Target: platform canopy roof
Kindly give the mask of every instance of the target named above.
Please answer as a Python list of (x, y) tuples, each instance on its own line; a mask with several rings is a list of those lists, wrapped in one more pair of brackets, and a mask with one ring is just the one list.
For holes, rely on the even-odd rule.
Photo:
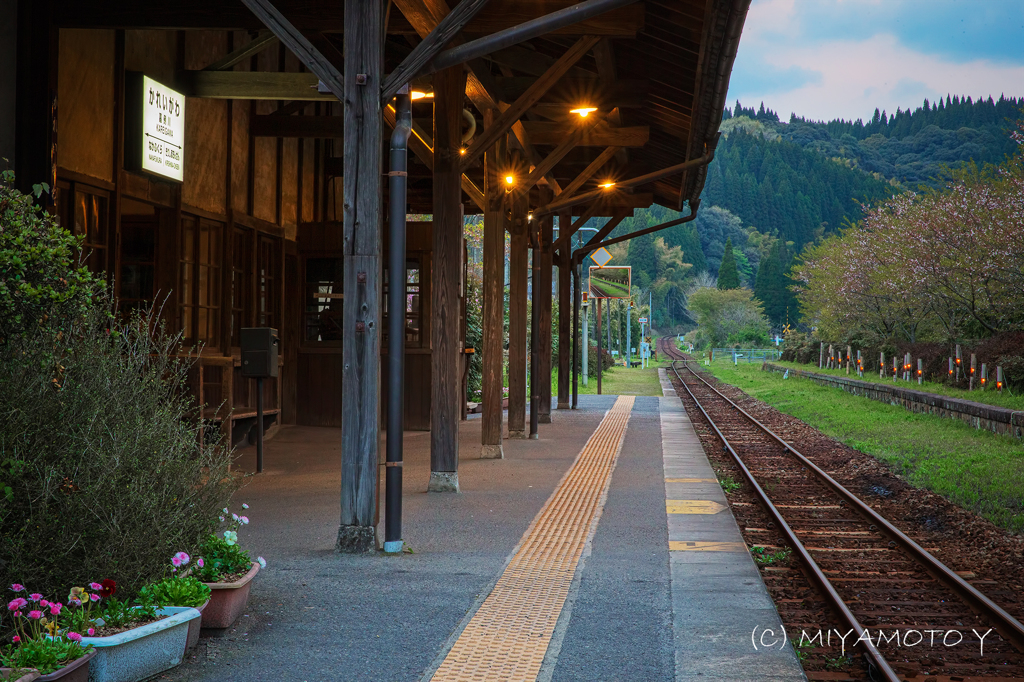
[[(484, 135), (484, 118), (511, 123), (515, 147), (520, 148), (520, 178), (533, 177), (550, 188), (556, 200), (595, 191), (611, 182), (604, 197), (571, 205), (574, 214), (613, 215), (655, 203), (678, 210), (697, 201), (703, 187), (706, 165), (629, 186), (626, 181), (713, 154), (733, 63), (749, 0), (638, 0), (583, 20), (467, 60), (467, 109), (477, 123), (477, 136), (468, 142), (464, 184), (468, 212), (481, 205), (482, 165), (474, 147)], [(240, 0), (178, 0), (172, 3), (141, 3), (136, 0), (51, 0), (54, 22), (61, 27), (100, 28), (248, 29), (265, 47), (275, 40), (262, 20)], [(392, 74), (454, 8), (445, 0), (391, 0), (388, 7), (384, 71)], [(343, 73), (342, 44), (345, 4), (339, 0), (268, 0), (321, 55)], [(181, 85), (193, 96), (290, 101), (334, 98), (305, 82), (276, 85), (280, 91), (267, 91), (268, 85), (241, 80), (248, 76), (223, 65), (219, 71), (181, 74)], [(447, 50), (571, 7), (569, 0), (462, 0), (461, 5), (482, 4), (482, 8), (443, 46)], [(414, 212), (431, 212), (431, 110), (429, 96), (414, 103), (415, 135), (411, 147), (421, 161), (410, 166), (409, 201)], [(341, 138), (341, 115), (330, 123), (302, 115), (295, 105), (296, 114), (253, 123), (261, 135)], [(421, 71), (412, 78), (413, 88), (429, 94), (431, 79)], [(584, 117), (572, 112), (582, 108), (595, 110)], [(298, 78), (317, 79), (310, 73), (293, 75)]]

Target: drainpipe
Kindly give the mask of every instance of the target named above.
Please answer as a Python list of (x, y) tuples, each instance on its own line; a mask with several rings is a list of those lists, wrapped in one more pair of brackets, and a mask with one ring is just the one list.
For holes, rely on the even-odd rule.
[(395, 103), (396, 119), (390, 146), (389, 201), (388, 354), (388, 388), (385, 489), (385, 552), (400, 553), (403, 548), (401, 524), (404, 405), (405, 304), (406, 294), (406, 226), (408, 141), (412, 123), (409, 87), (407, 83), (398, 92)]

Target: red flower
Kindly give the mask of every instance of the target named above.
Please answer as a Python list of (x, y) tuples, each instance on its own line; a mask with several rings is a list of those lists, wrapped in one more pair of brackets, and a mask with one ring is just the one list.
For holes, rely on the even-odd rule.
[(116, 592), (116, 582), (111, 579), (105, 579), (101, 581), (102, 588), (99, 592), (101, 597), (105, 598), (113, 596)]

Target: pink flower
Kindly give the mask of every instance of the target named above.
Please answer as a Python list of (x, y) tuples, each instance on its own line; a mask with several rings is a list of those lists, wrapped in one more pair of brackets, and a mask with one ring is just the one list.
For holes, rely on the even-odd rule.
[(43, 617), (43, 612), (39, 610), (33, 610), (28, 613), (28, 617), (37, 620)]
[(22, 617), (23, 613), (23, 612), (19, 610), (14, 612), (14, 617)]
[(103, 586), (100, 584), (95, 582), (91, 582), (89, 586), (92, 590), (98, 591), (103, 589)]
[(244, 525), (249, 523), (249, 519), (245, 516), (240, 516), (238, 520)]
[(29, 600), (35, 602), (37, 602), (44, 597), (42, 595), (38, 593), (34, 593), (29, 595)]
[(16, 644), (21, 642), (21, 637), (16, 635), (12, 637), (12, 642)]
[(87, 635), (89, 636), (93, 636), (95, 633), (95, 629), (90, 627), (87, 631)]
[(174, 567), (178, 567), (181, 566), (181, 561), (179, 557), (175, 556), (171, 558), (171, 562)]
[(47, 600), (43, 599), (42, 598), (39, 603), (41, 607), (45, 607), (49, 605), (49, 603)]
[(99, 601), (100, 597), (96, 594), (90, 594), (89, 596), (91, 601), (94, 602)]
[(60, 603), (51, 603), (50, 607), (50, 611), (51, 615), (58, 616), (64, 606)]
[(203, 568), (204, 566), (204, 562), (203, 558), (200, 557), (197, 561), (197, 564), (199, 568)]
[(179, 560), (180, 564), (175, 565), (186, 565), (190, 562), (190, 557), (187, 553), (182, 551), (183, 552), (178, 552), (174, 557)]
[(11, 585), (10, 590), (16, 592), (21, 592), (26, 590), (26, 589), (23, 585), (15, 583)]
[(82, 635), (76, 632), (68, 632), (67, 637), (70, 640), (74, 642), (81, 642), (82, 638)]
[(15, 611), (20, 609), (27, 605), (28, 601), (23, 598), (16, 598), (8, 603), (8, 609), (11, 611)]

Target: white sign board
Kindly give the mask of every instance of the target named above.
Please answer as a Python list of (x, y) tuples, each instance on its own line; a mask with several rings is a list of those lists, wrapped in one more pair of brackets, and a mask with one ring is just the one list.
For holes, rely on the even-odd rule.
[(125, 76), (125, 168), (132, 171), (141, 171), (159, 178), (181, 183), (184, 175), (186, 96), (170, 88), (140, 72), (128, 71)]
[(183, 164), (185, 136), (185, 98), (182, 94), (170, 89), (147, 76), (143, 76), (142, 135), (143, 151), (141, 168), (144, 170), (179, 182), (183, 181)]
[(646, 317), (640, 317), (639, 319), (639, 323), (643, 325), (643, 324), (647, 324), (648, 320), (648, 318)]

